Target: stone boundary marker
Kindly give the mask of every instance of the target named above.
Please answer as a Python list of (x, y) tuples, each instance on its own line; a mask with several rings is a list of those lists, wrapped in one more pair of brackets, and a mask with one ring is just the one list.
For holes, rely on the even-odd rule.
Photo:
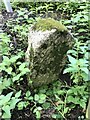
[(73, 43), (72, 37), (69, 33), (66, 27), (60, 23), (60, 22), (50, 18), (45, 18), (47, 19), (42, 19), (40, 20), (34, 25), (29, 29), (28, 42), (28, 47), (26, 53), (26, 61), (30, 62), (28, 67), (30, 68), (31, 72), (32, 75), (30, 76), (33, 83), (32, 83), (34, 87), (42, 86), (43, 85), (48, 84), (58, 79), (60, 74), (66, 63), (67, 58), (66, 55), (67, 51), (72, 47)]

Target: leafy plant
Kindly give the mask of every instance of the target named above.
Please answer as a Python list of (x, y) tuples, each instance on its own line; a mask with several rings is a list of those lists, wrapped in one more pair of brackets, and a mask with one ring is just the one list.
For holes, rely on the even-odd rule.
[(8, 37), (6, 33), (0, 33), (0, 40), (1, 38), (2, 42), (0, 42), (0, 55), (8, 55), (10, 48), (8, 47), (10, 42), (10, 38)]
[[(0, 42), (0, 55), (2, 55), (2, 63), (0, 63), (0, 72), (2, 72), (2, 76), (0, 79), (0, 108), (2, 109), (0, 115), (3, 119), (10, 118), (12, 113), (17, 104), (18, 110), (22, 110), (28, 107), (31, 111), (36, 117), (36, 119), (41, 119), (41, 117), (45, 116), (45, 115), (50, 118), (53, 118), (57, 120), (63, 120), (71, 118), (72, 112), (74, 110), (80, 110), (80, 115), (76, 118), (74, 119), (84, 119), (84, 117), (86, 106), (88, 96), (87, 87), (86, 82), (87, 84), (88, 76), (88, 54), (87, 50), (88, 48), (87, 43), (83, 43), (89, 39), (88, 28), (88, 21), (87, 23), (88, 17), (88, 5), (86, 1), (82, 3), (74, 2), (75, 3), (71, 2), (62, 3), (56, 2), (50, 3), (52, 2), (46, 3), (42, 2), (32, 3), (34, 2), (28, 3), (17, 3), (19, 2), (12, 3), (13, 8), (16, 9), (14, 15), (15, 19), (12, 18), (6, 22), (7, 29), (3, 30), (6, 33), (0, 34), (0, 39), (2, 39), (2, 42)], [(31, 73), (29, 69), (27, 67), (27, 63), (23, 61), (25, 58), (24, 53), (27, 47), (28, 31), (28, 27), (30, 27), (38, 18), (35, 16), (48, 17), (50, 13), (55, 13), (53, 12), (57, 13), (58, 18), (56, 17), (55, 19), (62, 19), (63, 23), (66, 25), (69, 30), (71, 30), (75, 38), (77, 37), (78, 39), (75, 44), (72, 50), (69, 50), (67, 54), (69, 62), (65, 65), (69, 66), (64, 70), (64, 73), (68, 73), (71, 75), (71, 79), (72, 84), (68, 85), (66, 81), (67, 77), (62, 81), (58, 80), (54, 83), (53, 83), (48, 86), (43, 86), (39, 88), (35, 89), (31, 91), (31, 90), (26, 82), (27, 75)], [(26, 88), (24, 89), (22, 84), (25, 80)], [(52, 14), (52, 17), (54, 17), (54, 14)], [(46, 112), (44, 111), (50, 111), (48, 112), (44, 113)]]
[(71, 75), (71, 79), (75, 79), (73, 81), (76, 83), (78, 83), (83, 80), (86, 81), (88, 81), (88, 72), (89, 74), (88, 65), (89, 67), (88, 60), (88, 54), (87, 49), (88, 51), (88, 45), (87, 47), (86, 43), (82, 43), (77, 40), (76, 41), (76, 42), (73, 49), (68, 51), (68, 53), (67, 51), (68, 57), (70, 64), (68, 64), (68, 69), (67, 67), (64, 71), (64, 73), (70, 73)]
[(0, 95), (0, 104), (1, 112), (0, 110), (1, 113), (0, 114), (3, 116), (0, 116), (4, 119), (8, 119), (11, 118), (11, 110), (14, 109), (18, 101), (19, 103), (20, 99), (19, 98), (21, 94), (21, 91), (20, 91), (16, 93), (14, 97), (12, 97), (13, 93), (13, 92), (8, 93), (7, 95), (2, 95), (4, 94)]

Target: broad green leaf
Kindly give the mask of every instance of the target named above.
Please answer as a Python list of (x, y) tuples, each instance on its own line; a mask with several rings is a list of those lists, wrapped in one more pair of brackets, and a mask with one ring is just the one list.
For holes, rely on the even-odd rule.
[(68, 96), (67, 99), (68, 103), (73, 102), (75, 98), (72, 96)]
[(10, 86), (11, 82), (11, 80), (9, 79), (4, 79), (3, 82), (4, 89)]
[(69, 55), (68, 56), (69, 62), (72, 64), (76, 64), (77, 60), (73, 57)]
[(12, 67), (8, 67), (5, 71), (9, 74), (12, 74)]
[(21, 71), (25, 68), (26, 64), (27, 63), (22, 63), (19, 67), (20, 72)]
[(21, 93), (21, 90), (15, 94), (15, 98), (16, 98), (20, 97)]
[(40, 118), (41, 116), (41, 115), (40, 111), (36, 111), (36, 118)]
[(50, 103), (48, 102), (43, 103), (42, 105), (44, 109), (48, 109), (50, 107)]
[(77, 55), (77, 52), (74, 50), (68, 50), (67, 54), (68, 54), (72, 53), (73, 55)]
[(89, 81), (90, 79), (90, 75), (89, 77), (90, 74), (87, 75), (86, 73), (82, 73), (81, 76), (82, 76), (84, 81)]
[(41, 108), (40, 106), (36, 108), (40, 111), (42, 110), (42, 107)]
[(18, 110), (22, 110), (24, 108), (25, 102), (21, 101), (22, 102), (19, 102), (17, 106), (18, 106)]
[(0, 96), (0, 100), (2, 100), (4, 97), (5, 96), (1, 94)]
[(81, 107), (85, 109), (86, 105), (85, 101), (82, 99), (79, 101), (77, 102), (79, 103)]
[(10, 60), (7, 56), (3, 56), (3, 62), (7, 64), (8, 66), (10, 64)]
[(41, 100), (45, 100), (46, 99), (46, 95), (44, 94), (40, 94), (39, 97)]
[(89, 72), (88, 68), (84, 67), (79, 68), (88, 75), (89, 73)]
[(10, 107), (9, 105), (5, 105), (7, 106), (3, 106), (2, 109), (4, 111), (4, 115), (3, 113), (2, 118), (7, 118), (5, 119), (11, 118)]
[(1, 99), (3, 100), (0, 100), (0, 106), (4, 105), (10, 101), (8, 100), (10, 100), (13, 93), (14, 92), (11, 92), (9, 93), (5, 96)]
[(78, 32), (86, 32), (86, 30), (84, 29), (79, 29)]
[(63, 72), (63, 74), (71, 72), (74, 70), (73, 67), (68, 67), (70, 68), (66, 68)]
[(56, 118), (55, 119), (57, 118), (57, 114), (52, 114), (52, 118)]
[(20, 57), (21, 56), (12, 56), (10, 59), (11, 63), (15, 63)]
[(16, 103), (17, 103), (22, 99), (18, 99), (14, 98), (15, 99), (11, 99), (10, 102), (10, 109), (14, 109), (16, 105)]
[(21, 75), (23, 75), (31, 71), (27, 68), (23, 68), (21, 72)]
[(65, 108), (64, 109), (64, 113), (65, 115), (68, 111), (70, 109), (67, 107)]
[(62, 105), (58, 105), (56, 108), (57, 110), (61, 110), (62, 109)]
[(13, 78), (13, 82), (14, 82), (20, 79), (21, 75), (22, 74), (19, 74), (14, 77)]
[(36, 107), (33, 111), (33, 113), (36, 113), (37, 109)]
[(37, 101), (39, 100), (39, 95), (35, 94), (34, 96), (34, 100)]
[(80, 20), (80, 16), (79, 15), (75, 17), (77, 18), (72, 18), (72, 21), (76, 23)]
[(28, 91), (26, 93), (26, 97), (30, 97), (31, 93), (32, 92)]
[(88, 15), (84, 15), (85, 20), (89, 21), (87, 20), (89, 19)]

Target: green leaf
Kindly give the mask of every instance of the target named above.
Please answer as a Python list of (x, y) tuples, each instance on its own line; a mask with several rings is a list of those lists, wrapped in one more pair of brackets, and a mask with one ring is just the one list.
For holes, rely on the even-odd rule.
[(22, 110), (24, 108), (25, 102), (21, 101), (22, 102), (19, 102), (17, 106), (18, 106), (18, 110)]
[(86, 73), (82, 73), (81, 76), (82, 76), (84, 81), (89, 81), (90, 79), (90, 74), (87, 75)]
[(19, 74), (14, 77), (13, 78), (13, 82), (14, 82), (20, 79), (21, 75), (22, 74)]
[(49, 108), (51, 104), (48, 102), (44, 102), (46, 103), (42, 103), (44, 104), (42, 105), (44, 109), (48, 109)]
[(8, 67), (5, 71), (9, 74), (12, 74), (12, 67)]
[(38, 106), (40, 107), (37, 107), (37, 110), (40, 111), (42, 110), (42, 107)]
[(73, 57), (69, 55), (68, 56), (69, 62), (72, 64), (76, 64), (77, 60)]
[(64, 109), (64, 113), (65, 115), (68, 111), (70, 109), (67, 107), (65, 108)]
[(85, 109), (86, 108), (86, 104), (84, 100), (81, 100), (77, 103), (79, 103), (81, 107)]
[(79, 68), (88, 75), (89, 73), (89, 72), (88, 68), (84, 67)]
[(3, 82), (4, 89), (5, 89), (11, 85), (11, 80), (9, 79), (4, 79)]
[(76, 23), (80, 20), (80, 16), (76, 16), (76, 18), (72, 18), (72, 21)]
[(40, 94), (39, 97), (41, 100), (45, 100), (46, 99), (46, 95), (44, 94)]
[(84, 29), (79, 29), (78, 32), (86, 32), (86, 30)]
[(4, 97), (5, 96), (1, 94), (0, 96), (0, 100), (2, 100)]
[(67, 99), (68, 103), (73, 102), (74, 101), (74, 97), (72, 96), (68, 96)]
[(20, 57), (21, 56), (12, 56), (10, 59), (11, 63), (15, 63)]
[(62, 109), (62, 105), (58, 105), (56, 108), (57, 110), (61, 110)]
[(28, 91), (26, 93), (26, 97), (30, 97), (31, 93), (32, 92)]
[(4, 111), (4, 115), (3, 113), (2, 118), (8, 118), (6, 119), (11, 118), (10, 107), (9, 105), (5, 105), (7, 106), (3, 106), (2, 109)]
[(16, 105), (16, 103), (17, 103), (22, 99), (18, 99), (14, 98), (10, 100), (10, 109), (14, 109)]
[(41, 115), (40, 111), (36, 111), (36, 118), (40, 118), (41, 116)]
[(26, 67), (26, 63), (22, 63), (19, 67), (20, 72), (21, 71)]
[(10, 100), (13, 93), (14, 92), (11, 92), (9, 93), (0, 100), (0, 106), (4, 105), (10, 101), (8, 100)]
[(34, 100), (37, 101), (39, 100), (39, 95), (35, 94), (34, 96)]
[(85, 20), (88, 21), (89, 17), (88, 15), (84, 15)]
[(74, 70), (72, 67), (68, 67), (70, 68), (66, 68), (63, 72), (63, 74), (71, 72)]
[(16, 98), (20, 97), (21, 93), (21, 90), (15, 94), (15, 98)]
[(22, 75), (23, 75), (30, 72), (31, 71), (27, 68), (23, 68), (21, 74)]
[(77, 55), (77, 51), (73, 50), (68, 50), (67, 54), (71, 54), (72, 52), (73, 55)]
[(52, 118), (56, 119), (57, 118), (57, 114), (52, 114)]
[(10, 59), (6, 56), (3, 56), (3, 61), (7, 63), (10, 63)]

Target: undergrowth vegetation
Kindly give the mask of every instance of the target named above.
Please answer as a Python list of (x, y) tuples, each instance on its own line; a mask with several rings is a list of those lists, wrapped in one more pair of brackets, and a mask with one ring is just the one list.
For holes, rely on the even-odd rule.
[[(33, 119), (39, 119), (62, 120), (85, 120), (85, 115), (88, 97), (89, 75), (89, 70), (90, 68), (88, 62), (89, 62), (88, 51), (88, 41), (90, 36), (89, 32), (88, 17), (89, 2), (77, 3), (70, 2), (62, 3), (57, 2), (55, 3), (47, 3), (43, 2), (39, 3), (17, 3), (19, 2), (13, 3), (12, 1), (12, 5), (14, 12), (12, 17), (8, 19), (8, 16), (2, 11), (2, 13), (7, 19), (5, 19), (3, 27), (3, 32), (0, 36), (1, 41), (0, 44), (0, 56), (2, 56), (2, 61), (0, 64), (0, 71), (1, 75), (0, 80), (0, 115), (3, 120), (8, 118), (13, 120), (30, 119), (31, 116), (27, 114), (27, 116), (23, 115), (25, 111), (28, 107), (30, 112), (34, 117)], [(40, 17), (44, 18), (51, 17), (63, 23), (73, 35), (75, 43), (72, 49), (67, 52), (67, 62), (62, 74), (60, 74), (60, 79), (53, 83), (39, 88), (32, 89), (28, 84), (27, 79), (29, 79), (29, 81), (32, 85), (32, 79), (28, 78), (28, 74), (32, 74), (29, 68), (27, 68), (27, 64), (25, 61), (25, 52), (27, 48), (28, 32), (29, 27), (37, 21)], [(15, 114), (19, 111), (23, 111), (22, 116)], [(62, 80), (62, 76), (65, 76)], [(16, 117), (13, 115), (17, 115)]]

